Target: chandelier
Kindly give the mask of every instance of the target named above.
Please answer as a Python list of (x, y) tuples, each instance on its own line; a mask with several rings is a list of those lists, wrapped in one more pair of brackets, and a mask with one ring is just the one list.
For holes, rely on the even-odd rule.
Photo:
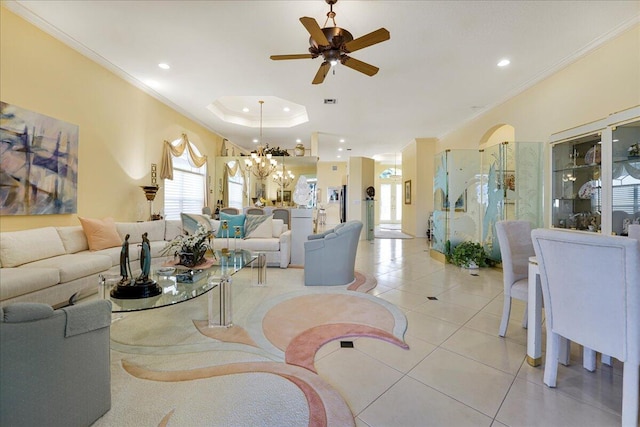
[(264, 147), (262, 144), (262, 134), (263, 108), (264, 100), (259, 100), (260, 108), (260, 137), (256, 151), (256, 152), (251, 153), (251, 159), (245, 159), (246, 170), (251, 172), (261, 181), (271, 175), (277, 167), (277, 163), (275, 159), (272, 159), (272, 155), (269, 153), (265, 155), (264, 151)]
[(284, 173), (282, 170), (277, 170), (273, 176), (273, 181), (277, 183), (280, 187), (285, 188), (289, 186), (295, 177), (295, 175), (291, 171), (287, 171), (283, 166)]

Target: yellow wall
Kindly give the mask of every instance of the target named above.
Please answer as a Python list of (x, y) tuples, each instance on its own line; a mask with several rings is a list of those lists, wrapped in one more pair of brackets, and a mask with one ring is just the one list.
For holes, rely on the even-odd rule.
[(367, 239), (367, 227), (372, 224), (367, 224), (367, 218), (366, 205), (364, 202), (366, 195), (365, 191), (367, 187), (375, 185), (375, 162), (373, 159), (364, 157), (350, 157), (348, 165), (347, 202), (347, 220), (360, 220), (363, 224), (363, 228), (361, 234), (361, 240)]
[(476, 148), (485, 134), (497, 125), (506, 124), (515, 127), (515, 141), (547, 142), (551, 134), (606, 117), (612, 113), (630, 108), (640, 104), (640, 25), (637, 25), (556, 73), (442, 138), (437, 148), (437, 152), (441, 152), (445, 149), (466, 148)]
[(545, 142), (544, 217), (546, 227), (549, 218), (550, 198), (548, 191), (550, 187), (549, 158), (549, 138), (554, 133), (604, 118), (613, 113), (621, 111), (640, 105), (640, 25), (636, 25), (563, 69), (442, 138), (437, 145), (436, 154), (447, 149), (466, 148), (477, 148), (498, 125), (509, 125), (514, 128), (514, 141), (535, 142)]
[(327, 196), (329, 187), (335, 187), (339, 188), (344, 182), (346, 185), (347, 167), (347, 162), (331, 162), (321, 161), (317, 163), (318, 206), (326, 209), (327, 216), (326, 221), (327, 227), (340, 223), (339, 203), (328, 203)]
[[(209, 156), (209, 172), (213, 177), (213, 157), (218, 153), (221, 137), (183, 116), (79, 53), (45, 33), (3, 7), (0, 14), (0, 95), (2, 101), (74, 124), (79, 125), (78, 215), (89, 217), (113, 217), (119, 221), (141, 220), (148, 218), (148, 205), (140, 186), (151, 184), (150, 172), (151, 162), (159, 165), (163, 140), (176, 140), (184, 132), (201, 152)], [(2, 216), (0, 223), (0, 231), (23, 229), (53, 225), (79, 225), (76, 215), (37, 215), (33, 216)], [(154, 203), (154, 211), (159, 211), (163, 204), (162, 189)]]
[[(402, 232), (417, 237), (426, 237), (429, 213), (433, 210), (433, 195), (434, 157), (437, 138), (420, 138), (410, 143), (402, 150), (402, 168), (403, 174), (402, 179), (403, 191)], [(411, 180), (411, 204), (405, 204), (404, 191), (406, 183)]]

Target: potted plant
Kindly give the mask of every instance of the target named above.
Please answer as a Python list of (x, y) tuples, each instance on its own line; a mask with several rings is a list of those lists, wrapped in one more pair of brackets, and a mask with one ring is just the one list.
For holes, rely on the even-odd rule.
[(449, 260), (452, 264), (466, 268), (472, 268), (485, 267), (489, 266), (487, 259), (487, 255), (483, 247), (478, 243), (468, 241), (458, 244), (452, 251)]

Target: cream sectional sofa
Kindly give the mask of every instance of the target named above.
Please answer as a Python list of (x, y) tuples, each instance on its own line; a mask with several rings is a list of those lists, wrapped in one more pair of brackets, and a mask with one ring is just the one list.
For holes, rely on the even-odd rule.
[[(97, 285), (100, 274), (119, 274), (120, 245), (96, 251), (90, 251), (86, 235), (81, 226), (67, 226), (63, 227), (48, 227), (26, 230), (0, 233), (0, 307), (18, 301), (37, 302), (56, 305), (66, 302), (75, 293), (92, 288), (97, 290)], [(125, 234), (130, 234), (130, 257), (134, 271), (138, 268), (139, 251), (137, 247), (141, 240), (142, 233), (147, 232), (151, 245), (151, 252), (155, 265), (166, 259), (160, 253), (166, 242), (182, 232), (180, 221), (153, 221), (137, 223), (116, 223), (118, 234), (123, 238)]]
[[(88, 241), (82, 226), (66, 226), (64, 227), (49, 227), (0, 233), (0, 307), (15, 302), (39, 302), (55, 306), (64, 303), (77, 292), (96, 289), (100, 274), (119, 274), (119, 269), (121, 245), (90, 252)], [(116, 229), (122, 240), (127, 233), (129, 236), (131, 265), (136, 275), (139, 270), (139, 246), (142, 234), (146, 232), (150, 241), (152, 260), (152, 265), (158, 265), (166, 260), (168, 256), (160, 254), (168, 241), (182, 233), (182, 223), (178, 220), (163, 220), (144, 222), (115, 222)], [(279, 228), (274, 224), (274, 238), (238, 240), (238, 248), (266, 252), (268, 264), (286, 268), (290, 260), (290, 232), (284, 227)], [(226, 239), (214, 239), (214, 248), (219, 249), (226, 245)]]

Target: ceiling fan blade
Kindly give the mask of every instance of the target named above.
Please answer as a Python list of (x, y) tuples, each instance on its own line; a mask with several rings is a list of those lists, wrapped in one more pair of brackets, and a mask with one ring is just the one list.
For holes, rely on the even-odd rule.
[(283, 60), (302, 59), (312, 59), (314, 55), (310, 54), (291, 54), (289, 55), (272, 55), (271, 54), (270, 59), (275, 60)]
[(369, 64), (350, 57), (345, 55), (341, 60), (342, 64), (348, 67), (365, 74), (369, 76), (375, 75), (379, 70), (379, 68)]
[(390, 39), (390, 35), (389, 31), (384, 28), (379, 29), (374, 31), (363, 36), (357, 38), (345, 44), (345, 47), (348, 52), (353, 52), (372, 45), (385, 41)]
[(300, 21), (310, 34), (313, 40), (319, 45), (325, 45), (325, 46), (330, 44), (322, 30), (317, 22), (314, 18), (308, 17), (301, 17)]
[(324, 61), (321, 65), (316, 74), (312, 82), (312, 84), (322, 84), (331, 66), (328, 62)]

